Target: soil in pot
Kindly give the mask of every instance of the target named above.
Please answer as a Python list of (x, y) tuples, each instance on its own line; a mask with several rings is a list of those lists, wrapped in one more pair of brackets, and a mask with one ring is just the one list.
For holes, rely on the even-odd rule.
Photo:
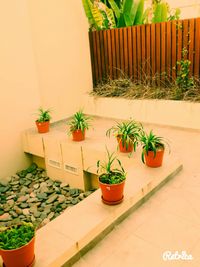
[(145, 162), (148, 167), (152, 167), (154, 168), (162, 166), (163, 159), (164, 153), (164, 149), (160, 149), (156, 151), (156, 155), (155, 156), (153, 151), (148, 151), (148, 156), (146, 153), (146, 151), (144, 155), (145, 159)]
[(77, 130), (72, 132), (73, 141), (79, 141), (77, 142), (85, 140), (85, 131), (83, 131), (80, 129)]
[(49, 132), (49, 128), (50, 122), (48, 121), (44, 122), (40, 122), (36, 121), (36, 125), (39, 133), (45, 133)]

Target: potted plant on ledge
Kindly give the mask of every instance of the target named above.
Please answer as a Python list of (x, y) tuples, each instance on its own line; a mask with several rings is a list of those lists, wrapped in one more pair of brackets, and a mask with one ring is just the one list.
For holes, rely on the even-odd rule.
[(154, 134), (153, 133), (152, 129), (149, 134), (145, 133), (142, 134), (140, 138), (140, 142), (141, 142), (143, 148), (142, 153), (142, 162), (146, 164), (147, 166), (152, 167), (158, 167), (162, 166), (163, 158), (165, 149), (165, 145), (169, 145), (166, 140), (162, 137), (157, 136)]
[(74, 141), (81, 141), (85, 140), (85, 131), (88, 130), (91, 125), (90, 124), (91, 119), (92, 121), (92, 117), (86, 115), (80, 110), (73, 115), (71, 119), (68, 123), (69, 127), (70, 126), (69, 130), (69, 134), (72, 134), (73, 140)]
[(45, 110), (43, 108), (39, 108), (38, 120), (37, 118), (36, 123), (36, 125), (39, 133), (45, 133), (49, 132), (49, 128), (51, 116), (50, 115), (50, 111), (49, 109)]
[(3, 266), (8, 267), (29, 267), (33, 266), (35, 259), (34, 249), (35, 235), (35, 230), (34, 226), (30, 223), (25, 223), (25, 222), (18, 225), (14, 225), (9, 227), (4, 227), (0, 228), (0, 254), (3, 260)]
[(143, 130), (143, 126), (139, 123), (133, 120), (128, 121), (120, 122), (119, 123), (118, 121), (116, 126), (114, 126), (107, 130), (106, 135), (110, 137), (111, 131), (117, 139), (120, 152), (127, 153), (132, 152), (134, 148), (134, 151), (136, 151), (137, 146), (138, 146), (140, 134), (141, 134)]
[[(121, 203), (123, 200), (124, 196), (123, 194), (126, 176), (126, 174), (120, 160), (115, 156), (114, 157), (114, 153), (109, 153), (108, 149), (107, 151), (107, 158), (108, 156), (107, 162), (101, 162), (100, 159), (97, 163), (97, 173), (101, 172), (100, 176), (99, 177), (99, 185), (101, 189), (102, 193), (102, 201), (106, 204), (111, 205), (115, 205)], [(118, 165), (118, 167), (113, 166), (114, 162), (116, 161)]]

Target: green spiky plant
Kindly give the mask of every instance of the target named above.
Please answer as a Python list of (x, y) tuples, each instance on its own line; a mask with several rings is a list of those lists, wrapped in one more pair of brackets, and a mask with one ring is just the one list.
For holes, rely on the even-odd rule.
[[(100, 162), (102, 161), (98, 160), (97, 163), (97, 173), (100, 173), (101, 171), (101, 175), (99, 176), (99, 180), (101, 183), (108, 184), (118, 184), (122, 182), (126, 179), (126, 174), (124, 169), (122, 165), (120, 160), (115, 156), (114, 152), (112, 153), (109, 152), (107, 148), (106, 147), (107, 155), (107, 161)], [(113, 167), (113, 165), (115, 161), (118, 163), (118, 169), (117, 167)]]
[(38, 115), (38, 119), (35, 121), (40, 122), (45, 122), (50, 121), (51, 118), (50, 114), (51, 110), (49, 109), (45, 110), (41, 107), (37, 110), (39, 111)]
[(35, 234), (35, 230), (34, 226), (30, 223), (25, 223), (25, 222), (18, 225), (14, 225), (9, 227), (2, 227), (0, 230), (0, 249), (5, 250), (11, 250), (19, 248), (25, 245), (33, 238)]
[(153, 151), (154, 155), (154, 159), (155, 158), (157, 150), (161, 150), (165, 149), (165, 145), (169, 146), (168, 142), (163, 137), (157, 136), (154, 134), (152, 130), (151, 130), (149, 134), (148, 134), (144, 132), (143, 133), (140, 137), (140, 143), (141, 143), (143, 148), (141, 158), (142, 158), (142, 162), (145, 163), (144, 158), (145, 153), (147, 156), (149, 151)]
[(143, 125), (133, 120), (129, 120), (131, 121), (117, 122), (117, 124), (116, 125), (107, 130), (106, 135), (110, 137), (110, 134), (113, 133), (115, 137), (119, 138), (121, 141), (124, 148), (125, 146), (127, 150), (130, 143), (131, 146), (132, 144), (135, 152), (138, 145), (141, 133), (143, 132)]
[(169, 21), (172, 20), (179, 19), (180, 15), (180, 9), (170, 9), (170, 7), (166, 0), (155, 0), (153, 1), (152, 10), (153, 15), (152, 19), (152, 23), (156, 23)]
[(70, 134), (75, 131), (77, 130), (81, 130), (83, 133), (86, 129), (88, 130), (91, 125), (90, 123), (92, 119), (92, 117), (84, 114), (82, 110), (80, 110), (74, 114), (71, 119), (68, 123), (68, 124), (70, 127), (69, 126), (69, 130), (68, 134)]

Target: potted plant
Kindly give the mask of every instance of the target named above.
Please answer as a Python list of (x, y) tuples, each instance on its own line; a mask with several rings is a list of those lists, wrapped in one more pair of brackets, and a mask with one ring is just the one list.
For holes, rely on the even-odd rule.
[(85, 130), (88, 130), (90, 126), (90, 122), (92, 119), (92, 117), (85, 115), (82, 110), (80, 110), (74, 114), (71, 119), (68, 123), (69, 127), (69, 134), (72, 134), (73, 140), (74, 141), (81, 141), (85, 139)]
[(9, 267), (22, 267), (33, 266), (35, 258), (34, 251), (35, 234), (35, 230), (34, 226), (30, 223), (25, 223), (25, 222), (20, 224), (7, 227), (4, 227), (0, 228), (0, 254), (3, 260), (4, 265), (2, 266)]
[[(121, 203), (123, 200), (124, 196), (123, 194), (126, 176), (126, 174), (120, 160), (115, 156), (114, 157), (114, 153), (109, 153), (108, 149), (107, 151), (107, 156), (108, 158), (106, 162), (101, 162), (100, 159), (97, 163), (97, 173), (101, 172), (100, 176), (99, 177), (99, 185), (101, 189), (102, 193), (102, 201), (106, 204), (111, 205), (115, 205)], [(118, 167), (112, 165), (117, 161)]]
[(38, 132), (41, 133), (45, 133), (49, 131), (49, 126), (51, 117), (50, 115), (50, 111), (49, 109), (45, 110), (43, 108), (39, 108), (39, 109), (38, 119), (36, 121), (36, 125), (38, 129)]
[(107, 130), (106, 135), (110, 137), (111, 132), (115, 135), (117, 139), (120, 152), (127, 153), (134, 151), (132, 150), (136, 151), (136, 147), (138, 146), (139, 140), (140, 135), (143, 130), (143, 126), (139, 123), (133, 120), (129, 120), (131, 121), (117, 122), (116, 126), (112, 126), (111, 128)]
[(166, 140), (162, 137), (157, 136), (154, 134), (153, 133), (152, 129), (149, 134), (145, 133), (145, 132), (141, 135), (140, 140), (141, 143), (143, 147), (142, 154), (142, 162), (146, 164), (147, 166), (152, 167), (158, 167), (162, 166), (163, 158), (165, 149), (165, 145), (167, 145), (169, 146)]

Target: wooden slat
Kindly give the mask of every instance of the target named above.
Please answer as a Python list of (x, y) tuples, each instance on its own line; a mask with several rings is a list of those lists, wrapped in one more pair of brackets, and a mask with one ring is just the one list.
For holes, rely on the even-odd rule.
[(151, 30), (150, 25), (146, 25), (146, 70), (147, 78), (149, 79), (151, 76), (151, 37), (150, 33), (151, 35)]
[(189, 43), (189, 34), (188, 21), (189, 23), (188, 18), (187, 20), (183, 20), (183, 25), (182, 23), (183, 27), (183, 48), (187, 49), (188, 51)]
[(127, 32), (127, 28), (125, 28), (127, 27), (123, 28), (123, 31), (124, 35), (123, 33), (124, 47), (124, 71), (127, 76), (128, 74), (128, 41)]
[(182, 57), (183, 41), (183, 28), (182, 21), (179, 21), (177, 26), (178, 28), (178, 34), (177, 49), (177, 61), (180, 61)]
[(134, 80), (137, 80), (137, 36), (136, 27), (132, 27), (132, 33), (133, 49), (133, 76)]
[(196, 19), (195, 36), (195, 47), (194, 64), (194, 76), (197, 78), (199, 78), (200, 74), (200, 18), (198, 18)]
[(94, 62), (95, 76), (95, 80), (97, 84), (99, 81), (99, 75), (98, 68), (97, 57), (97, 53), (96, 38), (96, 32), (92, 32), (93, 45), (94, 51)]
[(119, 38), (120, 54), (120, 68), (122, 72), (123, 74), (124, 72), (124, 68), (125, 70), (124, 63), (124, 52), (123, 37), (123, 28), (120, 28), (119, 31)]
[(161, 24), (161, 76), (162, 84), (164, 87), (165, 83), (165, 79), (166, 65), (166, 23), (164, 22), (162, 23)]
[(145, 37), (146, 37), (145, 34), (145, 25), (141, 25), (140, 28), (141, 26), (141, 72), (142, 80), (146, 79), (147, 78), (146, 75), (146, 52)]
[(172, 47), (171, 42), (171, 38), (172, 34), (171, 29), (171, 22), (168, 22), (166, 26), (167, 26), (167, 34), (166, 39), (167, 37), (166, 44), (167, 45), (166, 52), (166, 61), (167, 65), (166, 63), (167, 73), (168, 79), (171, 80), (171, 58), (172, 50), (171, 52)]
[(112, 52), (111, 37), (111, 30), (107, 30), (107, 37), (108, 53), (108, 75), (110, 79), (113, 79), (113, 72), (112, 57)]
[(152, 69), (151, 73), (152, 77), (155, 77), (156, 71), (156, 54), (155, 50), (156, 46), (155, 28), (155, 24), (152, 24), (151, 27), (151, 71)]
[(116, 59), (116, 50), (115, 35), (115, 31), (112, 30), (111, 32), (111, 36), (112, 52), (112, 63), (113, 69), (112, 67), (113, 75), (113, 79), (116, 79), (117, 77), (117, 71), (116, 66), (117, 68)]
[(194, 19), (190, 19), (189, 24), (189, 53), (188, 57), (191, 63), (190, 68), (190, 73), (193, 77), (194, 61)]
[(99, 33), (99, 37), (101, 52), (100, 50), (101, 54), (101, 67), (102, 75), (102, 79), (105, 79), (106, 77), (105, 62), (104, 47), (103, 32), (104, 31), (100, 31)]
[(106, 75), (105, 73), (105, 76), (107, 79), (108, 75), (108, 71), (109, 67), (107, 66), (109, 66), (108, 57), (108, 52), (107, 37), (107, 31), (103, 31), (103, 37), (104, 51), (105, 66)]
[(162, 24), (158, 23), (156, 25), (156, 54), (155, 52), (156, 58), (156, 71), (157, 83), (160, 87), (160, 75), (159, 75), (161, 72), (161, 31), (160, 29), (161, 25)]
[(133, 73), (133, 54), (132, 39), (132, 32), (131, 27), (128, 27), (128, 55), (129, 61), (128, 59), (129, 67), (128, 65), (129, 69), (129, 73), (128, 73), (130, 78), (132, 79)]
[(93, 84), (96, 84), (95, 75), (94, 59), (94, 53), (93, 40), (93, 36), (92, 32), (89, 32), (88, 37), (89, 35), (90, 50), (91, 63), (92, 71)]
[(176, 44), (177, 46), (177, 26), (175, 21), (172, 21), (172, 52), (171, 56), (172, 56), (171, 62), (172, 76), (173, 81), (177, 80), (176, 79), (176, 69), (173, 67), (176, 67), (177, 57)]
[(116, 77), (119, 78), (121, 74), (120, 61), (120, 53), (119, 38), (119, 29), (116, 29), (115, 32), (115, 38), (116, 54)]
[(99, 36), (99, 32), (97, 32), (95, 33), (96, 37), (96, 41), (97, 53), (97, 57), (98, 71), (99, 79), (101, 82), (102, 78), (102, 73), (101, 64), (102, 66), (101, 61), (101, 50)]

